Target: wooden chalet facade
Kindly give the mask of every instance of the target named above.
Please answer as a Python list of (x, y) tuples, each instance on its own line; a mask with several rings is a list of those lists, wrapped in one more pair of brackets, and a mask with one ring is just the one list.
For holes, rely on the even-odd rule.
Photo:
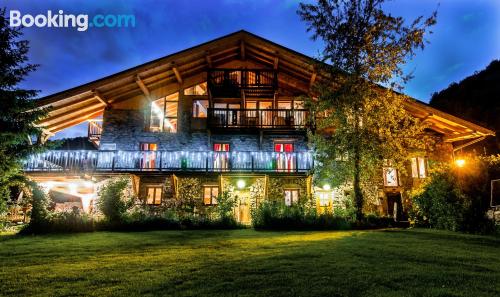
[[(232, 34), (89, 83), (38, 100), (39, 107), (52, 106), (49, 116), (39, 123), (46, 132), (41, 139), (45, 139), (64, 129), (87, 121), (89, 125), (89, 139), (98, 149), (86, 151), (51, 151), (26, 159), (25, 172), (54, 192), (60, 192), (81, 198), (82, 209), (89, 210), (96, 198), (96, 189), (100, 183), (113, 176), (124, 175), (131, 177), (134, 190), (146, 205), (168, 205), (183, 197), (186, 188), (197, 188), (200, 211), (217, 203), (216, 198), (222, 191), (231, 190), (239, 197), (239, 205), (235, 211), (238, 221), (250, 223), (250, 207), (263, 199), (282, 199), (288, 206), (301, 199), (311, 199), (319, 210), (324, 211), (343, 206), (338, 202), (348, 194), (348, 190), (316, 187), (311, 177), (314, 161), (307, 138), (307, 131), (310, 127), (309, 114), (299, 96), (309, 93), (312, 85), (321, 75), (315, 71), (313, 59), (245, 31), (239, 31)], [(435, 109), (415, 100), (408, 100), (406, 108), (415, 116), (426, 120), (440, 137), (438, 158), (451, 159), (456, 141), (477, 142), (494, 132)], [(380, 188), (381, 193), (378, 208), (381, 213), (394, 214), (394, 205), (401, 205), (402, 184), (397, 172), (384, 167), (384, 184)], [(427, 176), (427, 160), (431, 155), (412, 159), (412, 179), (418, 180)]]

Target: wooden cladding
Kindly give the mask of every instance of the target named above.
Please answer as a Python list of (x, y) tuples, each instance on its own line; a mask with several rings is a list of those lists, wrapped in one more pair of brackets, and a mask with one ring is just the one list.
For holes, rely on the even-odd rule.
[(262, 97), (272, 98), (278, 87), (278, 76), (277, 71), (272, 70), (254, 69), (210, 69), (208, 72), (208, 87), (213, 98), (241, 98), (244, 91), (245, 97)]

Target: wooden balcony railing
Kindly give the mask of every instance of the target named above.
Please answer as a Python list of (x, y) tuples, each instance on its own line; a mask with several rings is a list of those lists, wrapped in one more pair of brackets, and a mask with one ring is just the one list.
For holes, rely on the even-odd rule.
[(214, 98), (241, 98), (243, 91), (246, 97), (265, 97), (272, 98), (278, 86), (278, 81), (277, 72), (273, 70), (251, 69), (212, 69), (208, 71), (208, 88), (213, 99)]
[(252, 109), (225, 109), (209, 108), (208, 113), (208, 125), (212, 128), (249, 128), (272, 129), (297, 130), (305, 129), (309, 126), (308, 115), (308, 110), (266, 109), (262, 110)]
[(88, 121), (88, 140), (97, 148), (99, 147), (101, 138), (102, 130), (102, 119), (93, 119)]
[(313, 160), (311, 152), (284, 153), (266, 152), (235, 152), (187, 151), (106, 151), (102, 150), (94, 151), (89, 150), (71, 151), (62, 151), (58, 150), (32, 155), (24, 162), (24, 170), (28, 172), (135, 172), (142, 171), (177, 172), (181, 171), (190, 172), (250, 172), (303, 173), (307, 172), (313, 168)]

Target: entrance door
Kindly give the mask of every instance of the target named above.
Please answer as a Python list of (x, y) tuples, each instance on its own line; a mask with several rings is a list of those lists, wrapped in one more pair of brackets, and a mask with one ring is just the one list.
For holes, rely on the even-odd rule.
[(249, 191), (239, 191), (235, 194), (238, 196), (238, 205), (236, 209), (236, 215), (239, 222), (243, 224), (251, 224), (250, 205), (250, 195)]
[(389, 216), (394, 218), (395, 221), (401, 221), (403, 216), (402, 201), (401, 194), (399, 193), (394, 193), (392, 194), (387, 194), (387, 198), (388, 208), (387, 208)]

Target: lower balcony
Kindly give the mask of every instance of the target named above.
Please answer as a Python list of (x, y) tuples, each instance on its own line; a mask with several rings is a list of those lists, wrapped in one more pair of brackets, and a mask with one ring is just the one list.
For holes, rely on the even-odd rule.
[(305, 173), (313, 168), (313, 160), (311, 152), (284, 153), (268, 152), (223, 152), (201, 151), (192, 152), (186, 151), (106, 151), (102, 150), (94, 151), (70, 151), (54, 150), (30, 156), (24, 163), (24, 171), (29, 172), (147, 172), (240, 172), (275, 173)]

